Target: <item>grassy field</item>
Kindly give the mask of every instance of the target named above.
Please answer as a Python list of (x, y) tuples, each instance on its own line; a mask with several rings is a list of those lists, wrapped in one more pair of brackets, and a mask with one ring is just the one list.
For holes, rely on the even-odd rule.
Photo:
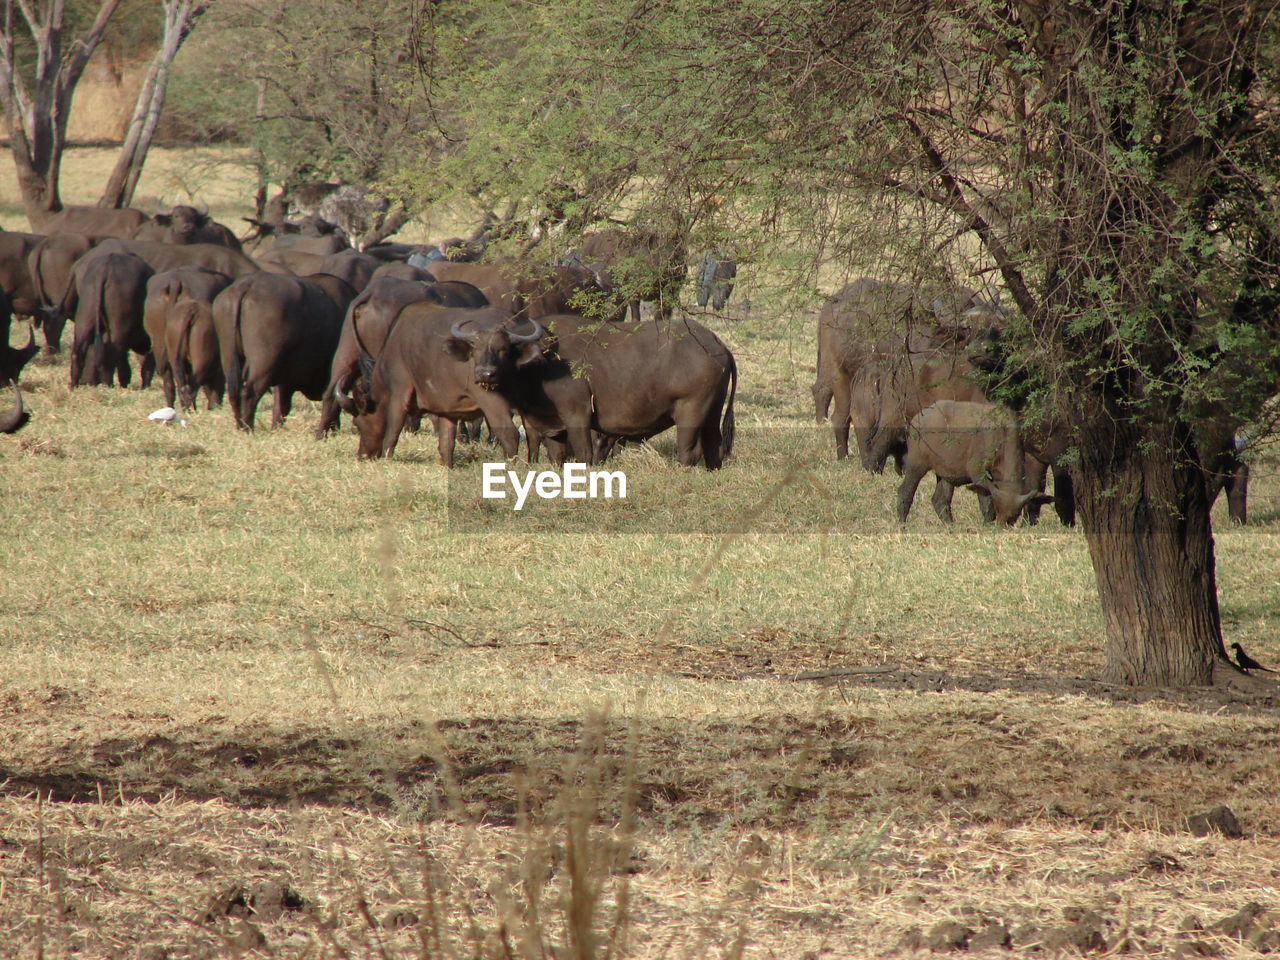
[[(29, 367), (22, 382), (34, 420), (20, 435), (0, 438), (0, 611), (0, 957), (865, 957), (942, 948), (972, 930), (972, 948), (1239, 957), (1280, 947), (1280, 740), (1275, 703), (1115, 689), (1093, 681), (1102, 660), (1101, 622), (1084, 538), (1047, 517), (1038, 527), (985, 528), (970, 494), (958, 496), (954, 528), (938, 523), (923, 489), (905, 531), (891, 519), (895, 480), (832, 461), (829, 431), (809, 424), (815, 315), (791, 308), (746, 273), (734, 314), (711, 320), (740, 363), (738, 450), (716, 474), (674, 466), (670, 438), (621, 452), (630, 499), (573, 518), (543, 510), (477, 533), (475, 464), (494, 455), (472, 447), (451, 477), (436, 462), (430, 435), (406, 436), (394, 462), (357, 463), (353, 434), (315, 442), (316, 406), (301, 400), (284, 429), (237, 434), (226, 409), (194, 412), (185, 428), (148, 422), (160, 392), (68, 387), (65, 361)], [(1280, 664), (1280, 470), (1265, 450), (1255, 471), (1250, 527), (1231, 528), (1217, 507), (1219, 579), (1227, 633), (1263, 662)], [(1188, 816), (1227, 804), (1246, 835), (1193, 835)]]

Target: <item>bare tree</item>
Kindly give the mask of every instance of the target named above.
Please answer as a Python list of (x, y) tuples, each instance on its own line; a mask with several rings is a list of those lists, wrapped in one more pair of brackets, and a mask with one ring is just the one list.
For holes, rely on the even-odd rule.
[(119, 157), (98, 204), (105, 207), (123, 207), (131, 202), (164, 105), (170, 68), (180, 48), (197, 21), (211, 4), (210, 0), (164, 0), (164, 28), (162, 42), (153, 59), (139, 94)]
[[(0, 93), (19, 185), (31, 225), (37, 226), (61, 207), (58, 184), (73, 91), (118, 7), (121, 0), (100, 0), (91, 26), (75, 37), (68, 36), (65, 26), (66, 0), (4, 0), (3, 20), (0, 24)], [(29, 77), (23, 73), (17, 37), (17, 31), (24, 28), (34, 46), (34, 66)]]

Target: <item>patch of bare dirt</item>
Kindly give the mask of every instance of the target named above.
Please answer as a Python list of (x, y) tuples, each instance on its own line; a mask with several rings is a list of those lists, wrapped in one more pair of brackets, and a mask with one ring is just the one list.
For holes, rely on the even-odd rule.
[(244, 808), (341, 806), (370, 811), (408, 811), (418, 818), (513, 824), (523, 809), (538, 814), (573, 776), (575, 758), (589, 757), (612, 776), (629, 778), (639, 816), (653, 824), (771, 828), (889, 814), (924, 821), (946, 816), (977, 823), (1024, 824), (1045, 818), (1102, 829), (1138, 820), (1185, 833), (1189, 817), (1219, 805), (1231, 807), (1247, 835), (1280, 833), (1274, 798), (1280, 795), (1280, 771), (1272, 761), (1280, 744), (1274, 723), (1224, 720), (1181, 729), (1105, 701), (1066, 698), (1046, 708), (956, 694), (894, 702), (893, 708), (825, 715), (601, 723), (529, 718), (472, 718), (398, 724), (363, 722), (340, 731), (255, 724), (179, 725), (161, 718), (61, 727), (36, 718), (0, 751), (0, 795), (39, 795), (60, 803), (163, 799), (218, 800)]

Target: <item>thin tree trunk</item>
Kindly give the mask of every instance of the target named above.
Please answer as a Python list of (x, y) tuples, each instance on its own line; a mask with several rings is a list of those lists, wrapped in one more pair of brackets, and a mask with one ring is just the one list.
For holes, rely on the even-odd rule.
[(1128, 423), (1089, 433), (1098, 439), (1080, 452), (1076, 489), (1107, 630), (1105, 680), (1131, 685), (1173, 686), (1213, 684), (1218, 671), (1232, 671), (1223, 646), (1215, 573), (1214, 545), (1204, 480), (1186, 427), (1172, 422), (1141, 431)]
[(117, 208), (126, 206), (132, 201), (165, 101), (171, 64), (196, 21), (208, 7), (208, 3), (196, 3), (192, 0), (165, 0), (165, 19), (163, 41), (152, 62), (138, 96), (128, 130), (117, 161), (99, 202), (99, 206)]

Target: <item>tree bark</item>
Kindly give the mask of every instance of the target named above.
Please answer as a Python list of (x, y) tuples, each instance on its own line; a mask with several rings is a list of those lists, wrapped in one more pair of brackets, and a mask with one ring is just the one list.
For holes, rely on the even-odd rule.
[(24, 76), (19, 66), (15, 42), (18, 23), (12, 2), (6, 2), (0, 24), (0, 99), (10, 136), (10, 146), (17, 170), (19, 186), (30, 224), (37, 228), (61, 207), (58, 182), (73, 91), (121, 0), (100, 0), (93, 24), (80, 36), (68, 40), (64, 35), (65, 0), (43, 0), (39, 3), (19, 3), (17, 8), (35, 50), (35, 66), (31, 77)]
[(98, 205), (117, 209), (126, 206), (132, 201), (165, 101), (170, 67), (195, 22), (207, 9), (209, 3), (198, 3), (193, 0), (164, 0), (164, 33), (160, 49), (156, 52), (136, 101), (128, 130), (117, 161)]
[(1213, 684), (1219, 670), (1234, 672), (1223, 646), (1215, 573), (1214, 546), (1205, 484), (1188, 428), (1170, 420), (1141, 428), (1132, 423), (1115, 423), (1088, 432), (1078, 465), (1076, 489), (1104, 616), (1106, 635), (1106, 681), (1131, 685), (1169, 686)]

